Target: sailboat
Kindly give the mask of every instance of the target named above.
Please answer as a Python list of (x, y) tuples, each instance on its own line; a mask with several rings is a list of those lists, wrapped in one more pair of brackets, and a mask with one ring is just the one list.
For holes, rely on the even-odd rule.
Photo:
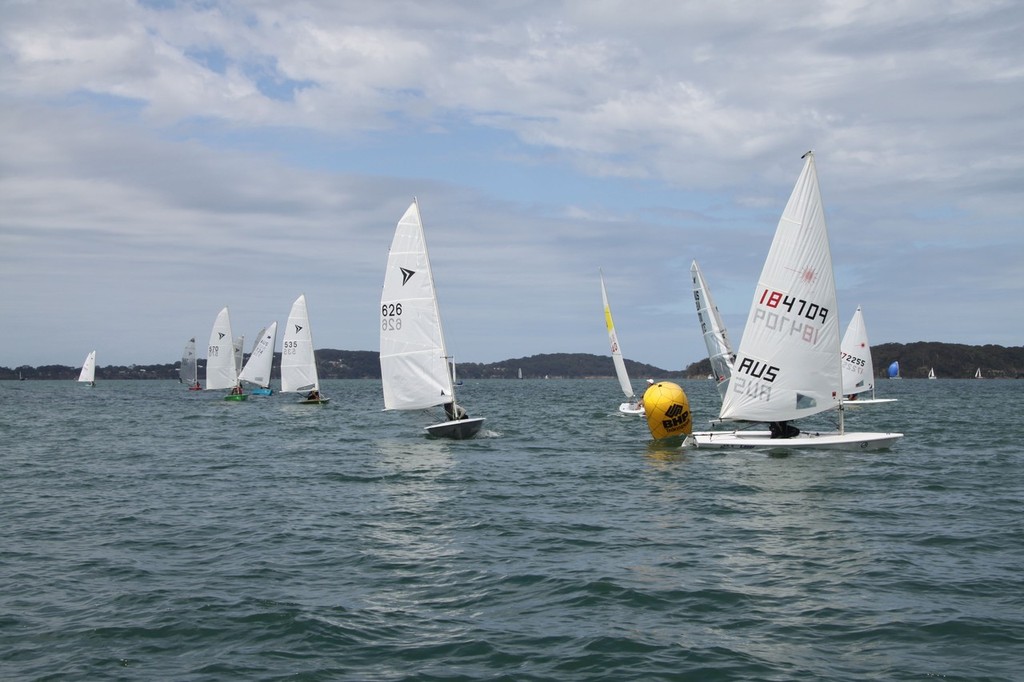
[(212, 328), (208, 347), (206, 371), (206, 390), (217, 390), (230, 389), (230, 393), (224, 397), (225, 400), (236, 401), (245, 401), (249, 396), (243, 392), (237, 374), (235, 343), (232, 336), (229, 311), (226, 306), (219, 313)]
[(697, 314), (712, 370), (710, 378), (714, 380), (720, 395), (724, 400), (733, 371), (734, 353), (718, 309), (714, 302), (708, 285), (695, 259), (691, 265), (691, 277)]
[(95, 387), (96, 351), (92, 350), (86, 357), (79, 375), (78, 382), (83, 383), (90, 387)]
[(619, 405), (619, 413), (641, 416), (645, 414), (641, 401), (637, 397), (633, 389), (624, 363), (624, 359), (619, 345), (606, 290), (605, 282), (603, 276), (603, 271), (599, 269), (604, 316), (611, 349), (611, 353), (618, 381), (621, 389), (628, 401)]
[(257, 395), (268, 396), (272, 394), (270, 387), (271, 372), (277, 331), (277, 322), (275, 321), (258, 333), (256, 341), (248, 359), (239, 375), (239, 380), (248, 382), (257, 386), (250, 391), (251, 395)]
[[(862, 307), (858, 306), (843, 337), (841, 345), (842, 367), (842, 392), (845, 397), (843, 402), (847, 406), (853, 406), (893, 402), (897, 400), (892, 398), (876, 398), (873, 363), (862, 311)], [(872, 397), (862, 399), (858, 396), (869, 391)]]
[(293, 302), (285, 329), (282, 347), (281, 374), (281, 392), (303, 392), (307, 393), (299, 404), (327, 404), (330, 399), (322, 394), (319, 382), (306, 300), (303, 293)]
[(929, 369), (929, 371), (927, 377), (929, 380), (933, 380), (937, 378), (933, 367)]
[(444, 405), (447, 420), (425, 427), (430, 436), (457, 439), (471, 438), (479, 432), (484, 421), (483, 417), (469, 418), (457, 401), (448, 362), (453, 360), (447, 353), (436, 294), (418, 203), (415, 199), (398, 222), (389, 252), (381, 300), (380, 359), (385, 410), (421, 410)]
[[(834, 276), (824, 213), (812, 152), (808, 152), (800, 175), (779, 222), (754, 295), (728, 387), (718, 416), (721, 421), (769, 422), (770, 432), (738, 429), (695, 433), (684, 446), (719, 448), (761, 448), (769, 450), (804, 448), (828, 448), (872, 450), (889, 447), (903, 435), (898, 433), (847, 433), (844, 426), (839, 326)], [(802, 432), (787, 422), (838, 408), (839, 419), (837, 432)]]
[(982, 375), (980, 367), (979, 368), (978, 367), (974, 376), (975, 379), (983, 379)]
[(903, 379), (900, 375), (900, 369), (898, 361), (893, 361), (889, 366), (887, 370), (887, 375), (889, 379)]
[(196, 342), (193, 336), (184, 346), (179, 372), (179, 382), (188, 385), (190, 391), (197, 391), (202, 390), (201, 386), (198, 380), (198, 370), (196, 352)]

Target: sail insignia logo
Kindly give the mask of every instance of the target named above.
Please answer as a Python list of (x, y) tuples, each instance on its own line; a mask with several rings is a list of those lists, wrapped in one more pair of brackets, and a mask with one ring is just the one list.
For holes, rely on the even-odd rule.
[(400, 266), (400, 270), (402, 274), (403, 279), (402, 283), (403, 287), (411, 278), (416, 272)]

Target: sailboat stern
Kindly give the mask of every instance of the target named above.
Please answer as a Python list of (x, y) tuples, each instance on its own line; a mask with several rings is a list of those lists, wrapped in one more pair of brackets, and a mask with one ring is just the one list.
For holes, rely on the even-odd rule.
[(447, 438), (457, 440), (462, 440), (474, 437), (480, 430), (486, 418), (479, 417), (448, 421), (424, 427), (429, 436), (437, 438)]

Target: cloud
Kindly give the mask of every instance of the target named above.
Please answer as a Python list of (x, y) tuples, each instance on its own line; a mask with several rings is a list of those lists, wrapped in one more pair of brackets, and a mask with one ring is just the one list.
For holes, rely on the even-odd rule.
[[(0, 313), (47, 340), (30, 346), (10, 333), (0, 364), (77, 363), (84, 341), (66, 334), (143, 338), (100, 356), (124, 362), (174, 361), (184, 338), (203, 335), (219, 308), (230, 303), (236, 325), (259, 329), (306, 291), (319, 345), (375, 349), (376, 305), (390, 231), (413, 195), (420, 196), (451, 342), (464, 360), (483, 361), (553, 351), (605, 352), (595, 269), (605, 268), (627, 357), (677, 368), (703, 356), (687, 290), (689, 261), (698, 257), (727, 316), (742, 321), (775, 224), (806, 148), (816, 149), (838, 272), (842, 310), (864, 304), (874, 342), (938, 340), (1019, 344), (1023, 323), (985, 301), (1024, 294), (1013, 253), (1022, 253), (1024, 59), (1018, 45), (1024, 12), (1013, 2), (950, 3), (940, 12), (924, 0), (883, 3), (534, 2), (464, 3), (110, 2), (11, 3), (0, 26), (0, 196), (0, 285), (25, 297), (0, 304)], [(133, 319), (152, 323), (111, 331), (111, 317)], [(94, 306), (120, 312), (97, 321)], [(29, 285), (40, 270), (48, 273), (45, 286)], [(957, 324), (948, 324), (950, 303), (957, 306)]]

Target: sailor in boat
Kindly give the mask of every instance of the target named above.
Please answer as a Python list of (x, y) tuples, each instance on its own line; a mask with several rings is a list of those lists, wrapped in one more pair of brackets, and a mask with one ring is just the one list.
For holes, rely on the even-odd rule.
[(445, 413), (449, 421), (463, 420), (468, 418), (468, 413), (463, 407), (453, 402), (449, 402), (444, 405)]
[(240, 384), (238, 384), (233, 387), (230, 392), (230, 395), (241, 395), (243, 394), (243, 390)]
[(320, 400), (321, 396), (318, 390), (314, 389), (307, 394), (306, 400)]
[(769, 425), (770, 434), (772, 439), (780, 439), (793, 438), (799, 435), (800, 429), (788, 423), (788, 421), (780, 421), (778, 422), (770, 422)]

